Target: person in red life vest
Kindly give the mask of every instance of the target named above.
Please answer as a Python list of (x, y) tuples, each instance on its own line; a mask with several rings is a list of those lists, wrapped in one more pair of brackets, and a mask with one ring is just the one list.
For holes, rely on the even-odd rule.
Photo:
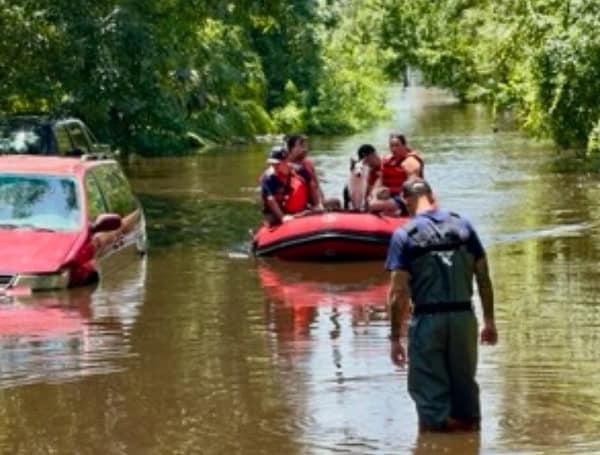
[(341, 208), (341, 202), (335, 198), (325, 198), (320, 182), (319, 178), (316, 172), (313, 162), (307, 157), (308, 153), (307, 141), (305, 136), (298, 134), (293, 134), (285, 137), (285, 142), (288, 153), (288, 159), (292, 167), (299, 173), (306, 172), (310, 175), (311, 183), (310, 182), (311, 203), (315, 211), (321, 211), (325, 209), (334, 210)]
[(293, 219), (294, 215), (302, 213), (309, 209), (311, 175), (305, 170), (301, 169), (297, 171), (292, 168), (287, 159), (287, 151), (282, 147), (273, 147), (266, 162), (270, 165), (260, 178), (263, 204), (263, 212), (265, 216), (265, 221), (270, 225), (276, 225)]
[(287, 149), (289, 163), (296, 172), (305, 172), (309, 174), (311, 182), (311, 192), (314, 196), (311, 201), (312, 205), (317, 209), (323, 209), (323, 205), (324, 195), (323, 195), (313, 162), (307, 158), (308, 150), (305, 137), (298, 134), (293, 134), (285, 137), (284, 141)]
[(417, 152), (408, 147), (404, 134), (394, 133), (390, 135), (389, 144), (391, 154), (385, 157), (382, 161), (380, 177), (376, 185), (381, 188), (375, 192), (375, 197), (369, 203), (369, 210), (372, 212), (381, 212), (389, 214), (405, 214), (406, 210), (400, 196), (401, 189), (404, 183), (411, 178), (424, 178), (424, 162)]

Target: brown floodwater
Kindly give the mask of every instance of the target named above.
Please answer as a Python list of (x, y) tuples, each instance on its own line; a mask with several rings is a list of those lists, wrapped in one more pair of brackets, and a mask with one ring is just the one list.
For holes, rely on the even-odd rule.
[(487, 247), (496, 290), (499, 345), (481, 347), (478, 377), (482, 393), (483, 428), (480, 434), (418, 435), (416, 413), (406, 390), (406, 372), (393, 366), (388, 357), (388, 325), (384, 302), (388, 277), (381, 262), (320, 264), (257, 260), (248, 255), (249, 231), (258, 224), (257, 185), (269, 144), (213, 149), (192, 157), (132, 161), (125, 167), (146, 209), (151, 246), (148, 256), (117, 276), (106, 277), (98, 286), (4, 302), (0, 305), (0, 454), (256, 454), (387, 453), (442, 454), (587, 453), (600, 451), (600, 308), (598, 294), (600, 286), (600, 185), (597, 176), (558, 175), (542, 170), (556, 152), (550, 144), (536, 142), (511, 129), (509, 122), (494, 122), (482, 106), (458, 106), (452, 98), (437, 90), (391, 88), (390, 101), (393, 118), (368, 131), (349, 137), (311, 138), (311, 152), (328, 195), (340, 195), (350, 156), (362, 142), (372, 142), (384, 152), (389, 131), (402, 129), (427, 160), (426, 172), (443, 205), (471, 218)]

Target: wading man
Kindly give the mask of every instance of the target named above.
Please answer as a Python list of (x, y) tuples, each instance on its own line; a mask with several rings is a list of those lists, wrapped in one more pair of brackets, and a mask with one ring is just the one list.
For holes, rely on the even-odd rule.
[(414, 178), (403, 184), (401, 196), (412, 219), (394, 233), (389, 248), (386, 267), (391, 273), (389, 300), (391, 319), (391, 358), (396, 365), (403, 366), (406, 360), (406, 351), (400, 339), (411, 299), (412, 313), (408, 330), (408, 390), (416, 405), (421, 431), (479, 430), (480, 422), (479, 388), (475, 378), (477, 362), (477, 323), (472, 304), (473, 277), (477, 282), (485, 322), (480, 336), (483, 343), (496, 344), (497, 334), (494, 319), (494, 298), (485, 252), (477, 235), (470, 223), (457, 215), (437, 208), (430, 186), (424, 179)]

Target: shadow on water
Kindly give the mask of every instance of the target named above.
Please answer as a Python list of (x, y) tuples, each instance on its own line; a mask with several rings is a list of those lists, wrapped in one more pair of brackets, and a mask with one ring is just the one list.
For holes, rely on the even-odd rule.
[(256, 204), (246, 200), (221, 200), (211, 199), (200, 200), (188, 198), (141, 194), (140, 198), (147, 216), (149, 241), (152, 247), (164, 248), (178, 245), (206, 247), (212, 249), (222, 249), (232, 245), (250, 241), (249, 226), (256, 226), (261, 221), (261, 216)]

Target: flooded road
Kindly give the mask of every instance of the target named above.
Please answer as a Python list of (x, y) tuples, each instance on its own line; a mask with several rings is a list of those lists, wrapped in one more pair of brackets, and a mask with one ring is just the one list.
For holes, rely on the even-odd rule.
[(288, 263), (248, 258), (249, 231), (258, 224), (257, 187), (268, 144), (214, 150), (192, 157), (133, 161), (126, 169), (147, 211), (151, 247), (148, 257), (96, 286), (0, 304), (0, 454), (189, 454), (442, 453), (446, 454), (587, 453), (600, 451), (600, 330), (600, 227), (600, 186), (598, 177), (549, 174), (541, 170), (555, 152), (548, 143), (535, 143), (501, 123), (496, 126), (483, 106), (460, 106), (438, 90), (413, 89), (390, 91), (391, 121), (352, 137), (311, 139), (312, 158), (324, 180), (325, 194), (340, 196), (351, 154), (365, 141), (386, 152), (388, 132), (402, 130), (426, 158), (426, 173), (444, 206), (471, 218), (487, 247), (496, 291), (499, 345), (481, 347), (478, 378), (482, 392), (483, 423), (481, 435), (418, 435), (416, 412), (406, 390), (406, 372), (393, 366), (389, 359), (388, 325), (385, 304), (388, 277), (380, 262), (329, 264)]

